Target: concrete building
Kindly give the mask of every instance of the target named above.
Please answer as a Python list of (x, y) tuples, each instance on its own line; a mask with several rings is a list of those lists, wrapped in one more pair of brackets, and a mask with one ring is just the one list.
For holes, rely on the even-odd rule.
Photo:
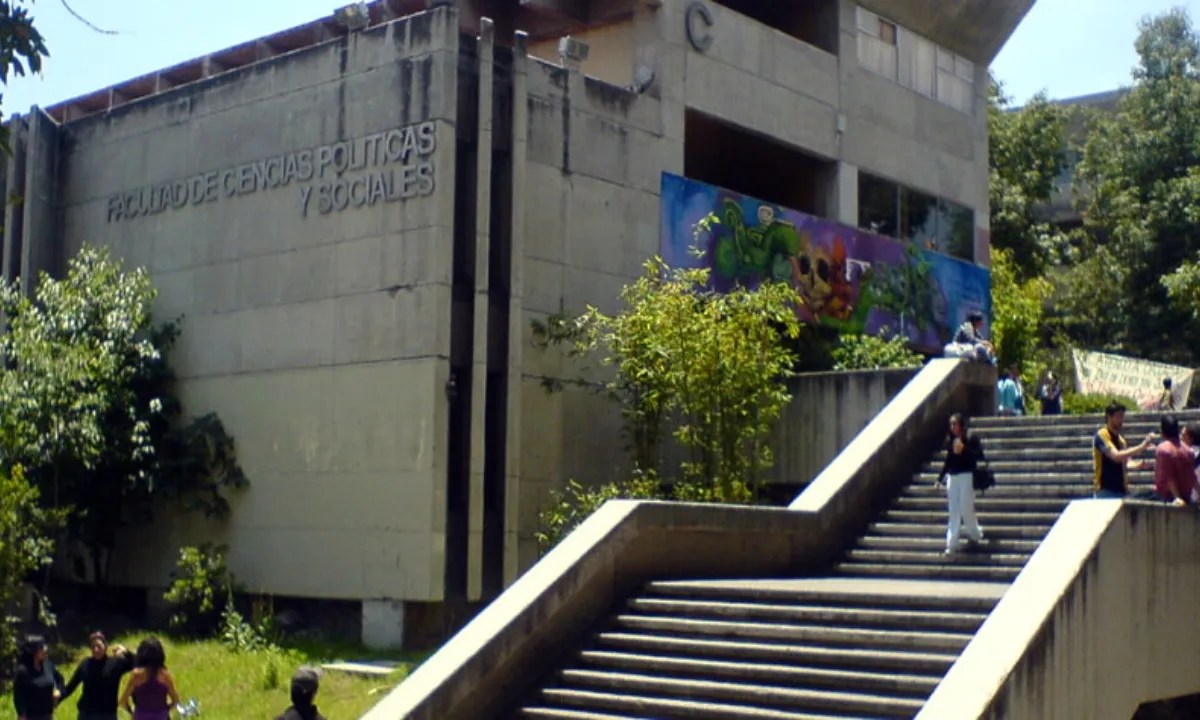
[(1127, 94), (1128, 88), (1109, 91), (1053, 101), (1067, 111), (1066, 141), (1067, 145), (1065, 166), (1056, 179), (1050, 199), (1036, 210), (1051, 223), (1067, 230), (1078, 227), (1083, 223), (1083, 215), (1078, 207), (1079, 193), (1084, 189), (1077, 187), (1075, 170), (1082, 157), (1081, 148), (1087, 140), (1089, 112), (1110, 113), (1116, 112), (1121, 99)]
[(128, 535), (113, 582), (153, 588), (165, 584), (176, 546), (211, 537), (230, 544), (232, 568), (251, 590), (360, 604), (363, 638), (389, 646), (444, 622), (449, 609), (493, 596), (535, 560), (536, 511), (564, 478), (604, 482), (623, 472), (616, 412), (604, 399), (582, 389), (548, 394), (541, 381), (587, 372), (531, 345), (531, 320), (593, 304), (610, 311), (645, 259), (658, 251), (663, 173), (683, 176), (852, 227), (913, 239), (983, 266), (988, 262), (986, 68), (1033, 0), (959, 0), (929, 5), (905, 0), (818, 0), (802, 3), (686, 0), (492, 0), (382, 0), (17, 118), (4, 193), (22, 195), (4, 223), (3, 272), (8, 278), (58, 270), (83, 243), (104, 244), (128, 262), (149, 267), (160, 291), (159, 317), (185, 316), (175, 362), (189, 413), (218, 412), (234, 436), (251, 486), (234, 500), (234, 519), (221, 529), (183, 518)]

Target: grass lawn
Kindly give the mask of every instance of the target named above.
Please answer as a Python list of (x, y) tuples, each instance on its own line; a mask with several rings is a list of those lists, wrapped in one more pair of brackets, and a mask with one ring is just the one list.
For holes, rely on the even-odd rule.
[[(201, 703), (201, 720), (272, 720), (290, 704), (289, 689), (291, 673), (300, 665), (367, 657), (393, 659), (403, 664), (388, 678), (366, 679), (330, 672), (324, 673), (317, 699), (319, 710), (330, 720), (356, 720), (398, 683), (423, 656), (410, 653), (368, 652), (354, 646), (311, 643), (289, 644), (279, 662), (276, 687), (269, 688), (268, 656), (263, 653), (234, 653), (217, 641), (193, 642), (162, 637), (169, 667), (176, 679), (177, 687), (184, 701), (194, 697)], [(81, 691), (77, 690), (55, 714), (56, 720), (77, 720), (76, 702)], [(0, 720), (16, 720), (10, 694), (0, 694)], [(69, 662), (60, 664), (60, 672), (68, 680), (77, 661), (87, 656), (87, 650), (81, 647)], [(134, 649), (145, 634), (135, 634), (110, 639), (112, 644), (120, 643)]]

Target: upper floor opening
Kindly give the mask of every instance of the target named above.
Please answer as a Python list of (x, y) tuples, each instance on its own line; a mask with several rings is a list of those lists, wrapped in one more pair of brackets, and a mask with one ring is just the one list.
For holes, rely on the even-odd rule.
[(832, 54), (837, 54), (839, 31), (839, 0), (810, 0), (803, 2), (783, 2), (779, 0), (718, 0), (718, 4), (732, 11), (743, 15)]

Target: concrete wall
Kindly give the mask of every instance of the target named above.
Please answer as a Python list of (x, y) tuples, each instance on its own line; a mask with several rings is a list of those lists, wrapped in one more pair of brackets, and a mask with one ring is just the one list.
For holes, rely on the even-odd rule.
[(940, 434), (951, 409), (990, 404), (994, 375), (988, 367), (952, 360), (936, 360), (925, 368), (888, 407), (789, 509), (614, 501), (606, 504), (474, 619), (364, 717), (368, 720), (467, 720), (479, 717), (479, 708), (498, 713), (549, 668), (575, 649), (577, 642), (612, 606), (650, 578), (763, 577), (778, 573), (796, 575), (820, 570), (833, 560), (868, 519), (874, 506), (889, 497), (912, 469), (913, 455), (896, 449), (924, 447), (928, 439)]
[(665, 0), (653, 18), (665, 43), (653, 51), (661, 79), (660, 92), (669, 105), (664, 111), (668, 138), (684, 106), (786, 143), (819, 158), (838, 161), (838, 171), (827, 189), (829, 218), (857, 225), (857, 203), (849, 200), (857, 195), (857, 173), (859, 169), (976, 209), (977, 227), (982, 232), (988, 228), (986, 95), (988, 87), (986, 63), (978, 66), (975, 79), (976, 106), (973, 115), (961, 113), (858, 66), (854, 2), (839, 0), (839, 49), (835, 55), (713, 3), (705, 3), (713, 15), (713, 25), (702, 29), (712, 42), (704, 52), (694, 48), (687, 38), (687, 0)]
[(802, 486), (812, 480), (904, 387), (919, 372), (916, 368), (873, 371), (806, 373), (793, 378), (788, 385), (793, 398), (780, 420), (773, 443), (775, 454), (775, 465), (771, 472), (771, 483)]
[[(536, 558), (537, 511), (549, 502), (549, 492), (571, 477), (585, 483), (602, 483), (627, 475), (628, 467), (621, 440), (619, 410), (607, 399), (572, 382), (601, 380), (605, 373), (593, 361), (571, 361), (557, 351), (544, 352), (533, 348), (532, 322), (560, 312), (581, 313), (590, 303), (610, 313), (620, 308), (620, 289), (640, 275), (642, 263), (658, 251), (659, 187), (661, 171), (682, 171), (681, 165), (663, 157), (659, 102), (531, 57), (528, 76), (528, 144), (525, 181), (523, 276), (524, 292), (520, 331), (525, 348), (520, 393), (521, 416), (520, 479), (518, 522), (520, 568), (528, 568)], [(548, 393), (541, 382), (547, 378), (569, 380), (562, 392)]]
[[(621, 21), (589, 28), (570, 34), (573, 38), (586, 42), (589, 46), (589, 57), (580, 64), (579, 71), (585, 75), (618, 87), (630, 86), (633, 79), (634, 34), (635, 28), (632, 17)], [(529, 55), (552, 64), (558, 64), (560, 60), (558, 53), (558, 38), (541, 40), (529, 46)]]
[[(687, 110), (702, 112), (832, 162), (835, 171), (821, 182), (828, 217), (853, 225), (858, 223), (858, 168), (975, 208), (978, 229), (987, 228), (986, 104), (980, 100), (975, 115), (966, 115), (857, 67), (854, 3), (839, 0), (840, 51), (832, 54), (711, 2), (704, 5), (712, 12), (711, 44), (703, 53), (689, 44), (686, 0), (664, 0), (660, 4), (636, 2), (632, 24), (632, 67), (643, 65), (654, 69), (657, 79), (645, 94), (635, 94), (535, 59), (529, 62), (526, 180), (523, 322), (524, 346), (521, 387), (520, 486), (518, 504), (519, 566), (525, 568), (536, 558), (536, 515), (550, 501), (549, 493), (569, 477), (593, 484), (620, 478), (628, 472), (615, 406), (596, 394), (570, 383), (604, 378), (601, 369), (532, 348), (531, 322), (555, 313), (577, 314), (590, 303), (610, 312), (619, 308), (619, 290), (640, 273), (641, 262), (658, 251), (659, 187), (661, 172), (684, 173)], [(832, 437), (801, 416), (800, 407), (781, 432), (802, 432), (803, 442), (784, 442), (775, 478), (800, 483), (812, 477), (870, 415), (846, 415)], [(541, 385), (545, 378), (568, 381), (564, 392), (548, 394)], [(820, 431), (819, 450), (811, 455), (805, 447)], [(981, 68), (976, 91), (986, 93), (986, 70)], [(548, 44), (536, 51), (550, 55)]]
[[(173, 359), (188, 414), (216, 411), (237, 441), (239, 458), (252, 485), (234, 499), (233, 519), (227, 527), (169, 519), (126, 538), (113, 582), (155, 586), (166, 583), (175, 546), (208, 538), (231, 543), (231, 568), (249, 589), (318, 598), (439, 600), (442, 596), (445, 438), (444, 392), (449, 344), (458, 31), (453, 13), (441, 10), (345, 37), (157, 95), (65, 126), (61, 197), (64, 248), (71, 254), (84, 242), (105, 245), (131, 264), (148, 267), (161, 293), (156, 312), (160, 320), (184, 316), (182, 337)], [(177, 182), (188, 193), (177, 206), (157, 213), (135, 212), (143, 188), (175, 190)], [(323, 196), (343, 180), (355, 199), (347, 208), (323, 212)], [(362, 159), (375, 152), (367, 167), (339, 171), (348, 140)], [(250, 162), (282, 157), (259, 189)], [(386, 173), (393, 201), (378, 197), (384, 187), (361, 184)], [(286, 164), (299, 162), (298, 177), (276, 184)], [(422, 173), (430, 173), (435, 188), (421, 187)], [(402, 128), (400, 137), (376, 135)]]
[(919, 720), (975, 718), (1019, 720), (1050, 718), (1088, 718), (1092, 720), (1128, 720), (1142, 703), (1200, 693), (1200, 629), (1189, 610), (1200, 591), (1200, 517), (1193, 510), (1107, 500), (1083, 500), (1070, 505), (920, 713)]

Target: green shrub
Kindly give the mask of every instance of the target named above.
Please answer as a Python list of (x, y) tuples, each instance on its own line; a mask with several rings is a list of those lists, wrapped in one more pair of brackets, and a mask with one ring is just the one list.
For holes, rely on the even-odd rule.
[(214, 546), (209, 542), (198, 547), (190, 546), (181, 548), (176, 570), (172, 574), (172, 583), (163, 598), (171, 608), (170, 626), (175, 630), (197, 637), (210, 637), (221, 623), (223, 614), (227, 607), (231, 607), (231, 598), (236, 586), (233, 577), (229, 572), (226, 563), (227, 546)]
[(1136, 411), (1139, 407), (1137, 401), (1131, 398), (1115, 395), (1096, 393), (1072, 393), (1063, 395), (1063, 410), (1065, 414), (1075, 415), (1103, 413), (1108, 405), (1115, 402), (1122, 404), (1130, 411)]
[[(20, 465), (14, 465), (9, 472), (0, 472), (0, 677), (7, 677), (11, 670), (11, 663), (16, 654), (15, 628), (20, 619), (7, 616), (7, 611), (23, 583), (36, 571), (49, 565), (52, 561), (54, 546), (52, 536), (62, 524), (66, 515), (62, 512), (50, 512), (39, 508), (39, 489), (26, 479), (23, 469)], [(46, 607), (44, 598), (39, 598), (41, 607)]]
[(910, 349), (907, 338), (902, 335), (896, 335), (889, 338), (885, 327), (875, 336), (864, 334), (849, 334), (841, 336), (839, 345), (832, 352), (835, 370), (866, 370), (896, 368), (911, 368), (920, 367), (923, 363), (923, 357)]
[(569, 480), (564, 489), (552, 491), (552, 504), (539, 512), (539, 529), (535, 536), (543, 553), (553, 547), (606, 502), (615, 499), (662, 499), (663, 495), (657, 477), (652, 474), (642, 475), (638, 474), (633, 479), (591, 487), (585, 486), (574, 480)]

